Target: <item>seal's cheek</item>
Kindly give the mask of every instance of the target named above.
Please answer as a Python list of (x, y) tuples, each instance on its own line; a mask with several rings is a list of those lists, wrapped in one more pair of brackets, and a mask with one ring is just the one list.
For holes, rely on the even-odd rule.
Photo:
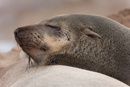
[(68, 44), (68, 42), (62, 38), (53, 37), (46, 35), (45, 34), (43, 40), (49, 48), (53, 53), (60, 51), (62, 48), (63, 47), (67, 44)]
[[(44, 61), (44, 63), (46, 62), (47, 58), (49, 55), (49, 53), (45, 52), (42, 51), (36, 48), (31, 49), (33, 50), (23, 49), (34, 61), (38, 64), (42, 61)], [(43, 64), (43, 65), (44, 65), (45, 64)]]

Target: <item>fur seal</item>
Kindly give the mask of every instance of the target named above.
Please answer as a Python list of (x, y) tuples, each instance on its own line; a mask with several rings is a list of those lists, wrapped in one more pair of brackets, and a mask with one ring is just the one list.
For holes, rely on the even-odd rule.
[(130, 29), (113, 20), (105, 17), (93, 15), (75, 14), (68, 14), (70, 15), (65, 15), (57, 16), (47, 19), (43, 21), (38, 24), (22, 27), (19, 28), (14, 31), (15, 37), (16, 40), (23, 50), (25, 52), (38, 64), (43, 65), (59, 64), (77, 67), (85, 69), (102, 73), (108, 75), (117, 79), (129, 85), (130, 85), (130, 34)]

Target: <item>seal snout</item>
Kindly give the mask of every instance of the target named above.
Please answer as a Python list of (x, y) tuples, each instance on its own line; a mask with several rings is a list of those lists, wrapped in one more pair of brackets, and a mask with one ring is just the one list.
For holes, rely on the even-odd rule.
[(14, 34), (16, 38), (18, 35), (19, 28), (18, 28), (16, 30), (15, 28)]

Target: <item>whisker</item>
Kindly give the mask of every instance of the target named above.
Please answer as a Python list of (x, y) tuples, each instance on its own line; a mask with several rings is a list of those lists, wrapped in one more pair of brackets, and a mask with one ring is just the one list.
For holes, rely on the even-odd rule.
[[(27, 68), (29, 66), (30, 69), (30, 64), (34, 65), (33, 64), (31, 60), (30, 55), (28, 58), (28, 63)], [(31, 40), (28, 40), (31, 42), (38, 45), (39, 47), (39, 44)], [(44, 48), (46, 49), (45, 46)], [(44, 52), (44, 51), (43, 50), (43, 52)]]
[[(44, 46), (41, 45), (38, 40), (36, 40), (38, 43), (35, 42), (34, 41), (29, 41), (36, 44), (39, 46), (40, 50), (42, 50), (45, 53), (43, 49), (43, 48), (48, 51), (49, 54), (51, 53), (48, 51), (48, 49), (45, 48)], [(41, 52), (40, 52), (40, 56), (41, 56)], [(40, 59), (39, 59), (39, 62), (40, 62)], [(42, 46), (42, 47), (41, 46)], [(40, 58), (40, 57), (39, 57)]]
[[(39, 44), (39, 49), (43, 51), (42, 52), (46, 55), (44, 51), (40, 45)], [(42, 57), (41, 51), (40, 50), (39, 61), (40, 63), (40, 57)], [(44, 49), (46, 49), (45, 47)]]
[(30, 70), (30, 64), (32, 64), (33, 66), (30, 56), (28, 56), (28, 63), (26, 69), (27, 70), (28, 66)]
[[(53, 52), (52, 52), (46, 43), (42, 40), (44, 43), (48, 48), (49, 49), (46, 49), (49, 54), (50, 54), (52, 58), (55, 59), (54, 56)], [(38, 43), (43, 47), (39, 42)], [(55, 61), (56, 60), (54, 60), (54, 61)]]
[[(44, 47), (48, 51), (49, 54), (52, 54), (51, 56), (53, 55), (53, 52), (50, 50), (49, 46), (40, 38), (39, 39), (41, 40), (41, 42), (43, 42), (48, 49), (47, 49)], [(39, 40), (37, 39), (37, 36), (35, 36), (35, 38), (39, 45), (41, 45), (43, 47), (43, 45), (39, 42)], [(45, 38), (46, 39), (46, 38)], [(51, 41), (50, 41), (51, 42)], [(49, 51), (48, 50), (49, 50)], [(50, 51), (50, 52), (49, 51)], [(51, 52), (51, 53), (50, 53)]]
[[(40, 38), (41, 42), (43, 42), (48, 49), (47, 49), (39, 42), (40, 41), (36, 39), (38, 38), (35, 38), (38, 43), (40, 46), (41, 48), (41, 46), (45, 48), (50, 55), (51, 55), (52, 59), (54, 59), (55, 62), (55, 60), (54, 55), (52, 51), (51, 51), (49, 47), (44, 41), (44, 39), (43, 41), (40, 37), (39, 40)], [(45, 37), (45, 39), (46, 39), (46, 38)]]
[[(44, 48), (45, 50), (47, 50), (50, 55), (50, 52), (48, 51), (48, 49), (50, 50), (48, 46), (48, 49), (43, 46), (42, 45), (37, 39), (38, 45), (43, 50), (42, 47)], [(42, 46), (42, 47), (41, 47)], [(43, 51), (44, 52), (44, 51)]]

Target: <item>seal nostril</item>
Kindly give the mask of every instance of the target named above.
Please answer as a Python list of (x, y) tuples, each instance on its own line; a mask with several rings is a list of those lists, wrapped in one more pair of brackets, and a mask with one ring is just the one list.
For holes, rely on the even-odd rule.
[(15, 37), (17, 37), (18, 29), (15, 29), (14, 33)]

